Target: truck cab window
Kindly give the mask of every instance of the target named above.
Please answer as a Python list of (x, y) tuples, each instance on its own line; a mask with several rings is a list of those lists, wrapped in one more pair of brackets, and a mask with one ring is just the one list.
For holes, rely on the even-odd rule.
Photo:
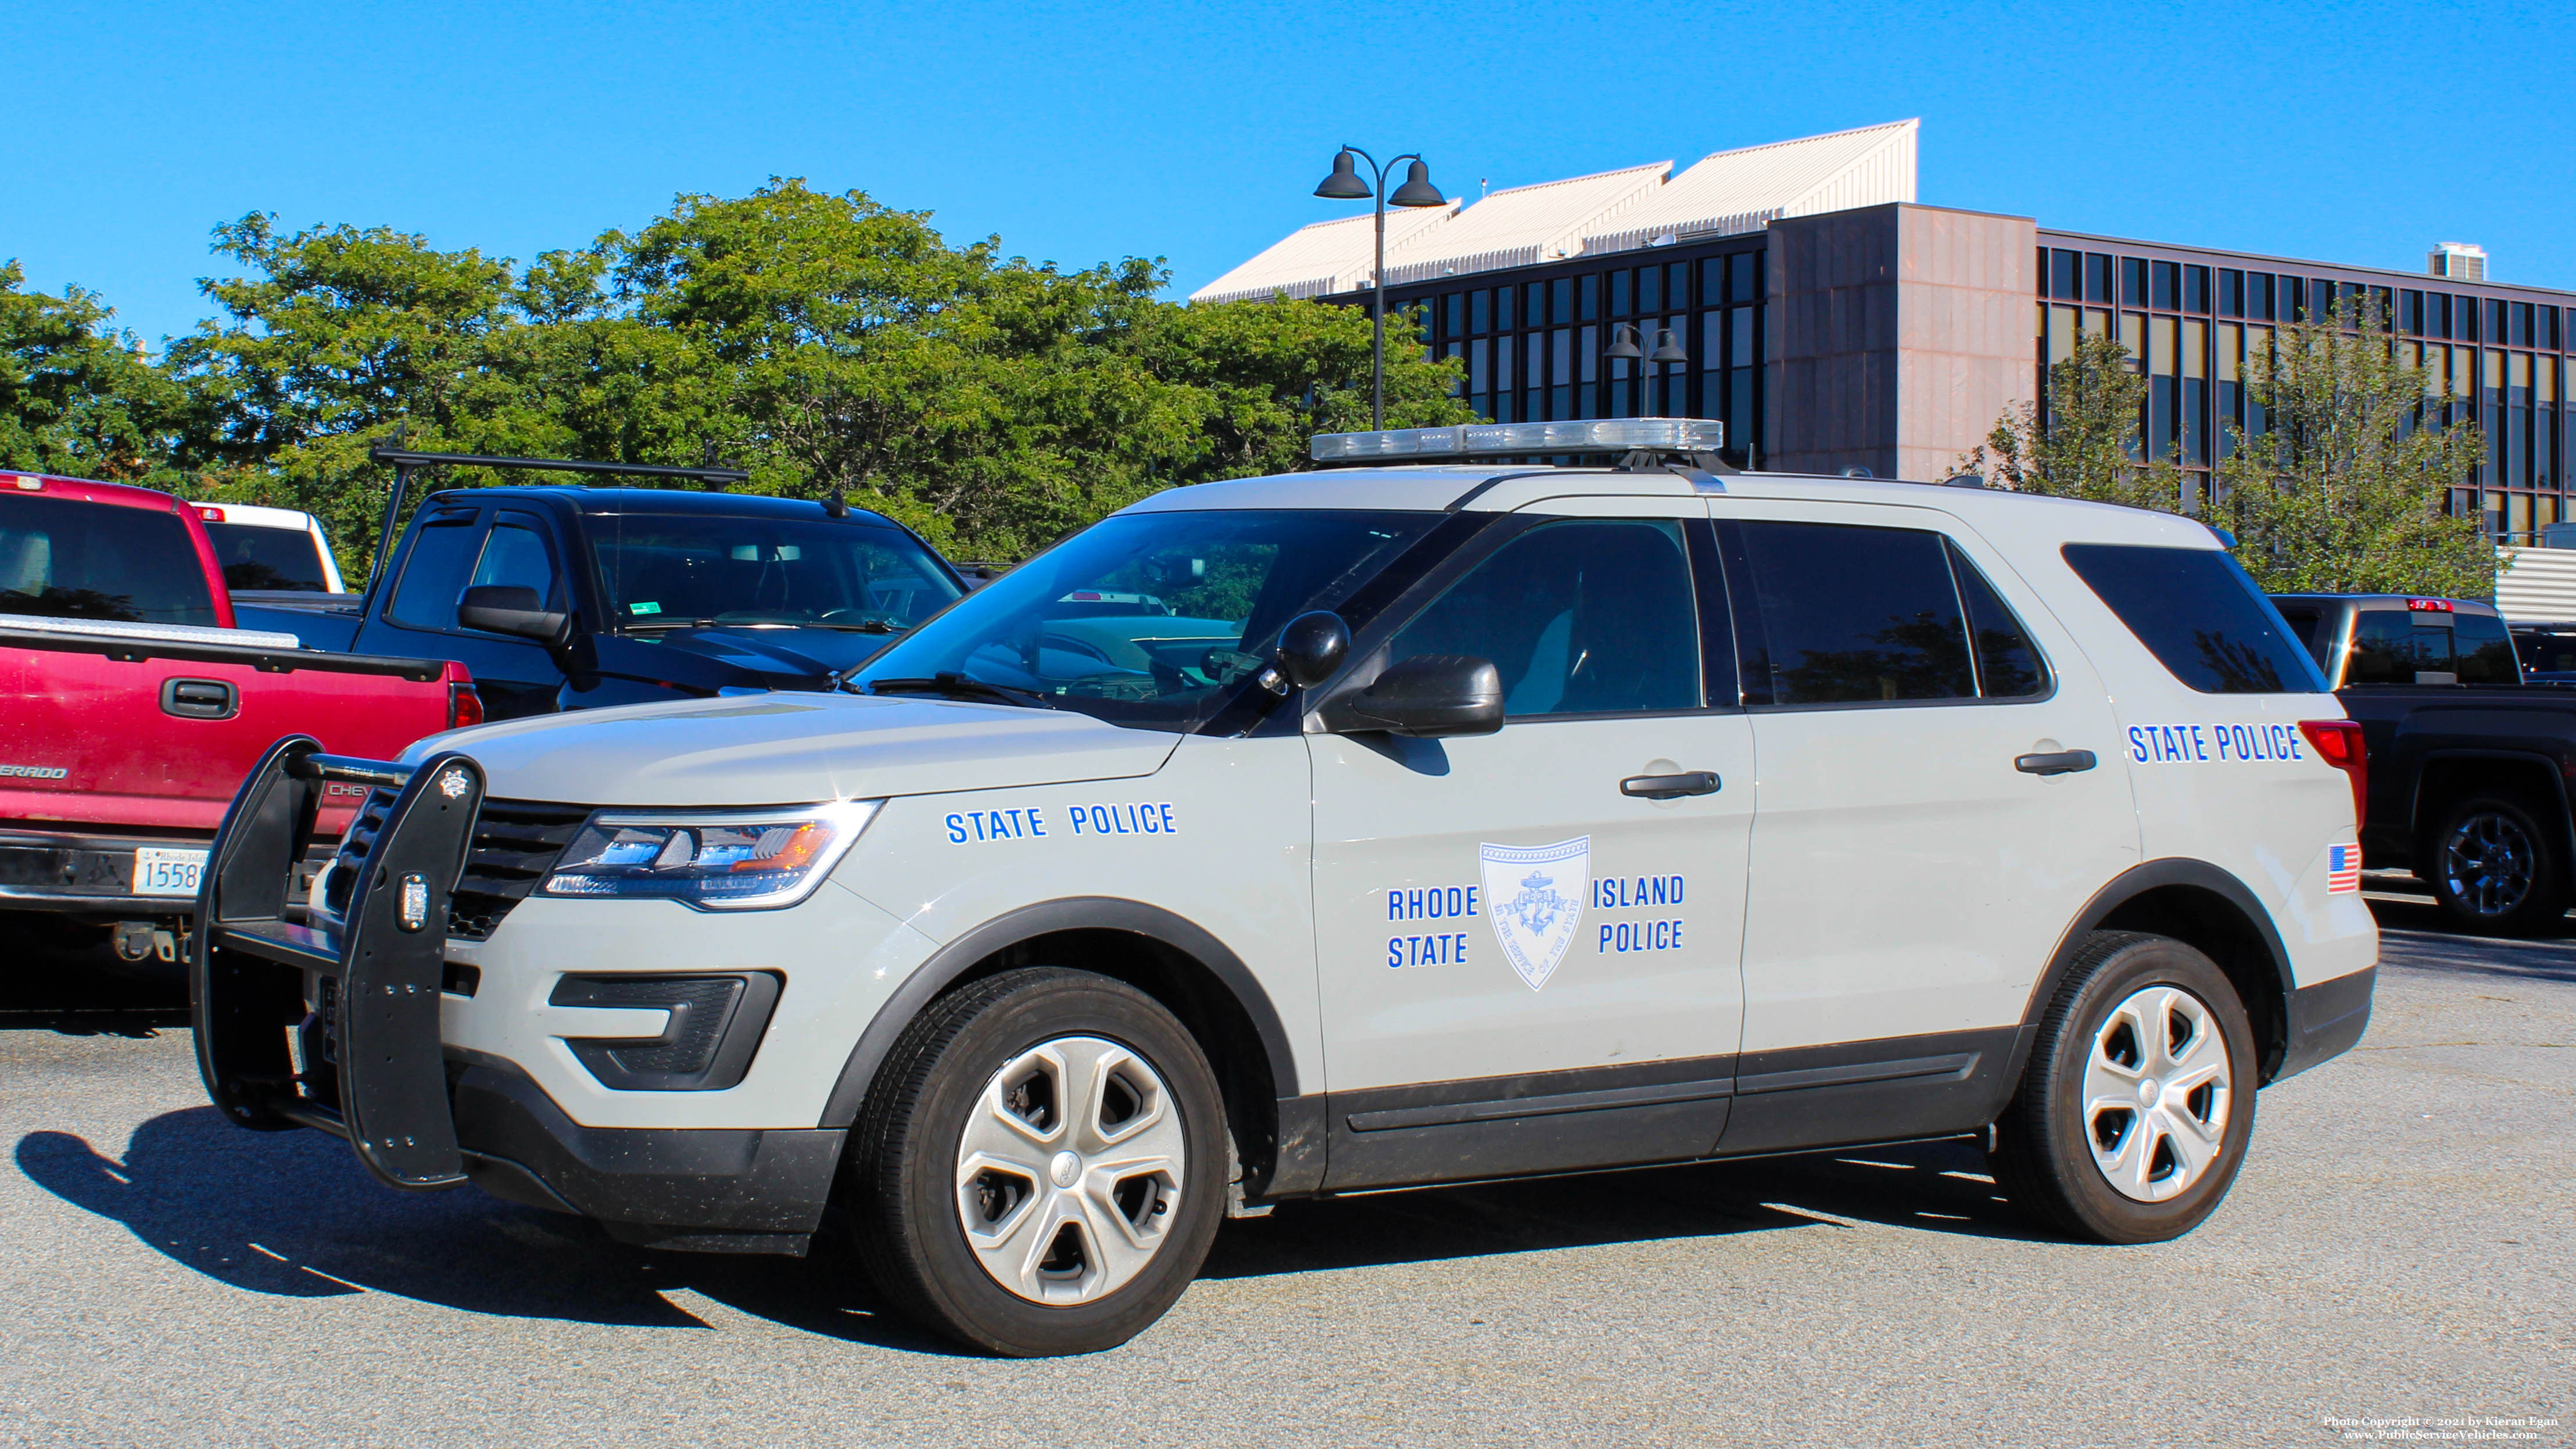
[(459, 600), (475, 569), (482, 532), (473, 513), (433, 519), (417, 530), (388, 614), (397, 623), (424, 629), (455, 630)]
[(551, 608), (560, 607), (560, 586), (545, 538), (535, 527), (505, 517), (490, 530), (468, 586), (507, 585), (530, 588)]

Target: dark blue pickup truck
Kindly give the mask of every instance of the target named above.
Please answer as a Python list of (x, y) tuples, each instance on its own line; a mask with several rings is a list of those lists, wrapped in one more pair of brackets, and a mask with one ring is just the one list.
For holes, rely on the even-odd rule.
[(515, 486), (440, 491), (429, 495), (363, 595), (264, 595), (234, 600), (241, 627), (294, 633), (310, 649), (457, 660), (471, 669), (489, 717), (779, 689), (822, 689), (968, 590), (966, 581), (916, 534), (883, 516), (839, 503), (670, 489)]

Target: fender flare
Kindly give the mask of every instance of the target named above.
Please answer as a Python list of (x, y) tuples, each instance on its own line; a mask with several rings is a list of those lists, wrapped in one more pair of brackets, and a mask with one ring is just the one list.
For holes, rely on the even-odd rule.
[(1269, 1058), (1277, 1097), (1283, 1100), (1299, 1095), (1292, 1047), (1277, 1010), (1249, 967), (1229, 948), (1202, 927), (1170, 911), (1131, 900), (1106, 897), (1074, 897), (1022, 906), (962, 933), (943, 945), (901, 982), (859, 1036), (826, 1103), (819, 1127), (853, 1126), (876, 1075), (902, 1031), (931, 1002), (979, 962), (1002, 949), (1035, 937), (1076, 929), (1108, 930), (1146, 937), (1192, 957), (1216, 976), (1251, 1022)]
[(2237, 876), (2215, 865), (2196, 859), (2176, 857), (2144, 862), (2125, 871), (2100, 888), (2070, 923), (2027, 999), (2005, 1081), (2018, 1083), (2037, 1033), (2040, 1017), (2055, 997), (2086, 937), (2120, 906), (2150, 891), (2173, 886), (2188, 886), (2222, 897), (2252, 923), (2278, 977), (2284, 1003), (2297, 988), (2291, 961), (2269, 910)]

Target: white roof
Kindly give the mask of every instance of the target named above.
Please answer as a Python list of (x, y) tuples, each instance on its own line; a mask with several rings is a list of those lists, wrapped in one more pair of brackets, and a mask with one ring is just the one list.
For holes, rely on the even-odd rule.
[(1585, 230), (1582, 251), (1618, 251), (1648, 246), (1663, 238), (1742, 234), (1760, 230), (1773, 219), (1915, 200), (1918, 120), (1910, 119), (1848, 131), (1716, 153), (1677, 175), (1644, 204), (1621, 216), (1596, 218)]
[(1561, 259), (1581, 249), (1582, 231), (1602, 218), (1625, 214), (1652, 196), (1662, 185), (1673, 164), (1667, 161), (1564, 180), (1505, 189), (1486, 196), (1443, 227), (1408, 240), (1403, 249), (1389, 247), (1387, 284), (1397, 285), (1451, 275), (1502, 269)]
[[(1191, 302), (1263, 301), (1278, 293), (1301, 298), (1358, 290), (1368, 283), (1374, 263), (1374, 211), (1309, 224), (1191, 294)], [(1388, 208), (1386, 237), (1391, 258), (1403, 243), (1452, 219), (1461, 207), (1454, 201), (1444, 207)]]
[[(1497, 191), (1470, 205), (1387, 212), (1387, 284), (1398, 285), (1644, 247), (1662, 239), (1757, 232), (1774, 219), (1915, 199), (1918, 120), (1908, 120), (1713, 154), (1675, 176), (1668, 161)], [(1370, 212), (1308, 225), (1191, 294), (1193, 303), (1348, 293), (1372, 285), (1372, 218)]]
[[(1172, 487), (1120, 510), (1124, 514), (1232, 509), (1510, 512), (1572, 497), (1703, 497), (1688, 480), (1668, 472), (1489, 464), (1336, 468)], [(2001, 490), (1942, 486), (1913, 482), (1758, 472), (1722, 476), (1724, 499), (1848, 503), (1928, 509), (1960, 517), (1999, 542), (2009, 536), (2051, 540), (2144, 543), (2200, 548), (2218, 547), (2216, 536), (2198, 520), (2149, 510)]]

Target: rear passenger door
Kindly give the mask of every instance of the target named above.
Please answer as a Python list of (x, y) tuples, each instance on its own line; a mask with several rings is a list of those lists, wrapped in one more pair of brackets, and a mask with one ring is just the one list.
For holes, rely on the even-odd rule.
[(2138, 836), (2119, 729), (2099, 678), (2050, 614), (1984, 542), (1942, 514), (1916, 510), (1713, 501), (1734, 610), (1758, 776), (1744, 945), (1746, 1035), (1728, 1151), (1940, 1129), (2002, 1069), (2028, 995), (2071, 920), (2102, 885), (2138, 860)]

